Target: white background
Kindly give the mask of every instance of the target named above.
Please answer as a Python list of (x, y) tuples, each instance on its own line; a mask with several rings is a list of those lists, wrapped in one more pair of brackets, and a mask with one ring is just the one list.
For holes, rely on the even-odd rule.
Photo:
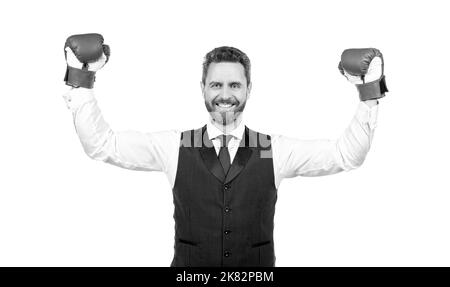
[(325, 177), (286, 179), (280, 186), (275, 221), (275, 247), (278, 266), (450, 266), (449, 128), (449, 26), (447, 1), (252, 1), (120, 1), (77, 1), (10, 1), (2, 4), (0, 19), (0, 96), (1, 160), (0, 169), (0, 266), (169, 266), (172, 259), (174, 230), (172, 195), (165, 174), (130, 171), (89, 159), (84, 153), (74, 129), (72, 117), (61, 96), (68, 88), (63, 81), (66, 66), (63, 51), (65, 39), (72, 34), (95, 32), (102, 33), (113, 52), (109, 63), (98, 73), (95, 92), (105, 118), (115, 130), (132, 129), (143, 131), (182, 130), (201, 127), (208, 118), (200, 90), (201, 66), (204, 55), (215, 47), (223, 45), (235, 46), (247, 53), (252, 61), (253, 90), (245, 112), (246, 125), (255, 130), (307, 139), (339, 137), (353, 116), (359, 100), (356, 90), (337, 70), (340, 53), (346, 48), (377, 47), (384, 53), (386, 79), (390, 93), (380, 101), (377, 128), (371, 150), (363, 166), (356, 170)]

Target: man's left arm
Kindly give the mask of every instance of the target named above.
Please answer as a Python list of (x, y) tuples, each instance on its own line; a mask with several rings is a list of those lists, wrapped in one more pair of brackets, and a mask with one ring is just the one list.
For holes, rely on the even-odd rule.
[(312, 140), (303, 140), (281, 136), (272, 136), (273, 159), (276, 184), (277, 188), (282, 179), (297, 176), (319, 176), (333, 174), (341, 171), (354, 169), (362, 165), (370, 148), (376, 126), (378, 110), (378, 99), (382, 98), (387, 90), (384, 77), (384, 65), (382, 55), (377, 49), (348, 49), (343, 52), (339, 66), (341, 73), (352, 83), (356, 85), (359, 93), (360, 102), (352, 120), (341, 136), (335, 140), (322, 139)]
[(288, 137), (280, 135), (272, 135), (272, 144), (275, 179), (277, 188), (283, 178), (289, 178), (297, 176), (320, 176), (334, 174), (338, 172), (352, 170), (362, 165), (371, 146), (377, 122), (378, 104), (371, 107), (364, 102), (360, 102), (354, 115), (350, 123), (338, 139), (319, 139), (307, 140)]

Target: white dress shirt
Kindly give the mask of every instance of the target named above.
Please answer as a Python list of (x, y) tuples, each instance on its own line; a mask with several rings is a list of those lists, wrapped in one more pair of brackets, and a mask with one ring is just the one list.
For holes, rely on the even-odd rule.
[[(119, 131), (113, 131), (104, 119), (91, 89), (78, 88), (71, 90), (63, 95), (67, 105), (73, 115), (75, 128), (85, 152), (89, 157), (127, 169), (147, 171), (161, 171), (165, 173), (172, 188), (174, 184), (177, 170), (181, 131), (171, 130), (157, 132)], [(361, 101), (354, 116), (349, 125), (338, 139), (328, 140), (324, 139), (310, 140), (303, 140), (275, 134), (271, 134), (271, 140), (275, 182), (277, 189), (283, 179), (298, 176), (321, 176), (354, 169), (362, 164), (370, 148), (376, 125), (378, 105), (370, 107)], [(245, 126), (244, 121), (241, 121), (240, 125), (228, 134), (233, 135), (228, 147), (231, 161), (233, 161), (242, 138)], [(220, 141), (216, 137), (223, 133), (209, 121), (206, 126), (208, 134), (214, 145), (217, 155), (220, 148)]]

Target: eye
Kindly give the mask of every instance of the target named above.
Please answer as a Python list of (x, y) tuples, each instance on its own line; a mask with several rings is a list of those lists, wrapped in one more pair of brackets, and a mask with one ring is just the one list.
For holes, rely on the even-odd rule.
[(233, 83), (231, 86), (231, 88), (236, 89), (240, 88), (240, 84), (238, 83)]
[(221, 84), (216, 82), (214, 83), (212, 83), (211, 86), (213, 88), (220, 88), (221, 86)]

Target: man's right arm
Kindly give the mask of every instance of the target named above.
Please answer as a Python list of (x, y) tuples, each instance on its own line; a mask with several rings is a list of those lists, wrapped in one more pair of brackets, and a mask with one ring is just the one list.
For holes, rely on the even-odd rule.
[(91, 158), (128, 169), (150, 171), (164, 171), (173, 183), (176, 170), (180, 133), (176, 131), (167, 131), (148, 133), (133, 131), (114, 132), (104, 119), (95, 99), (93, 89), (97, 71), (101, 69), (109, 60), (111, 53), (110, 47), (104, 43), (103, 35), (95, 33), (74, 35), (67, 38), (64, 49), (67, 66), (64, 82), (72, 88), (63, 96), (69, 109), (72, 113), (75, 127), (85, 152)]
[(69, 109), (71, 110), (76, 131), (85, 152), (90, 158), (118, 166), (127, 169), (149, 171), (163, 171), (170, 175), (176, 168), (180, 138), (180, 132), (173, 130), (148, 133), (133, 131), (113, 131), (109, 125), (104, 119), (100, 109), (94, 96), (93, 89), (77, 88), (73, 88), (63, 96)]

